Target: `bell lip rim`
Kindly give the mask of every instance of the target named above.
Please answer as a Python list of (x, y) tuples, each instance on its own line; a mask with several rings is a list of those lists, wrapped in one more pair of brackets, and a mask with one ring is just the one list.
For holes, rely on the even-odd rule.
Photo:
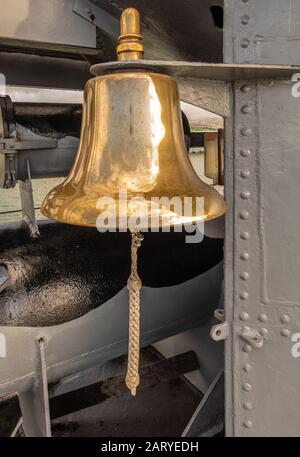
[[(212, 217), (204, 219), (199, 219), (189, 223), (185, 223), (169, 224), (169, 228), (173, 228), (186, 225), (195, 225), (200, 222), (203, 223), (207, 223), (222, 217), (226, 214), (227, 210), (227, 206), (224, 200), (224, 207), (223, 211)], [(41, 212), (43, 216), (50, 220), (65, 224), (70, 225), (89, 228), (93, 228), (97, 229), (97, 224), (86, 224), (71, 222), (49, 216), (45, 210), (41, 207)], [(164, 225), (160, 225), (152, 228), (162, 230), (160, 229), (167, 228), (168, 224)], [(139, 230), (142, 231), (147, 229), (151, 234), (151, 227), (140, 227)], [(117, 233), (121, 230), (117, 226), (114, 233)], [(131, 232), (129, 226), (125, 232)], [(107, 231), (112, 230), (109, 226)], [(106, 232), (101, 232), (98, 230), (100, 234)]]

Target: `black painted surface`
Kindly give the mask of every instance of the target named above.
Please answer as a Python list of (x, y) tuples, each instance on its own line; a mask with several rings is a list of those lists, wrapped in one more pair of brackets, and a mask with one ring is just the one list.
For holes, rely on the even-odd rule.
[[(46, 326), (57, 325), (74, 319), (103, 304), (125, 287), (130, 270), (130, 233), (109, 233), (101, 234), (95, 229), (59, 224), (46, 221), (40, 224), (41, 237), (33, 239), (29, 237), (26, 227), (19, 224), (0, 227), (0, 263), (6, 267), (11, 278), (10, 285), (0, 293), (0, 325), (31, 326)], [(223, 240), (205, 238), (201, 244), (185, 244), (185, 233), (145, 233), (145, 239), (139, 252), (139, 273), (145, 286), (156, 287), (172, 286), (193, 278), (208, 270), (220, 262), (223, 256)]]
[[(147, 0), (106, 0), (95, 0), (96, 4), (108, 11), (116, 17), (120, 17), (121, 11), (129, 6), (137, 8), (141, 15), (145, 46), (145, 59), (151, 58), (165, 60), (184, 60), (208, 62), (223, 62), (223, 51), (222, 10), (224, 4), (223, 0)], [(101, 47), (102, 33), (99, 37), (98, 47)], [(112, 46), (111, 56), (114, 61), (114, 50)], [(106, 42), (106, 48), (109, 53), (109, 46)], [(153, 33), (149, 36), (146, 32), (149, 31)], [(213, 5), (214, 9), (210, 10)]]
[(13, 103), (14, 121), (37, 134), (46, 136), (48, 138), (54, 138), (59, 139), (67, 136), (80, 137), (80, 132), (82, 116), (82, 104), (59, 103), (36, 103), (24, 102), (22, 103)]

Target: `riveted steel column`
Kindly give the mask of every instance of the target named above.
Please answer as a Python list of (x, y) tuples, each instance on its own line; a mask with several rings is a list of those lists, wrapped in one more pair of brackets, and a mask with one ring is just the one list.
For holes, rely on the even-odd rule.
[[(292, 97), (292, 81), (278, 81), (241, 82), (233, 84), (231, 113), (230, 120), (226, 120), (226, 196), (229, 208), (226, 223), (225, 262), (225, 301), (226, 319), (231, 323), (231, 333), (226, 343), (225, 370), (226, 400), (226, 435), (233, 436), (299, 436), (300, 411), (298, 407), (300, 400), (300, 381), (299, 377), (300, 361), (297, 350), (297, 336), (300, 332), (300, 285), (299, 276), (300, 240), (299, 227), (300, 163), (299, 148), (300, 98)], [(277, 0), (225, 0), (224, 63), (300, 64), (298, 29), (300, 20), (300, 0), (281, 2)], [(262, 336), (264, 341), (262, 346), (247, 343), (243, 335), (251, 332)]]

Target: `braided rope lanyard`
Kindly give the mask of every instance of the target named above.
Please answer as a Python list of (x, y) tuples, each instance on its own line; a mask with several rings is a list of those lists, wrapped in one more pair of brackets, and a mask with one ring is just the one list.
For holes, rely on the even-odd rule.
[(137, 252), (144, 238), (139, 232), (132, 232), (131, 255), (131, 273), (128, 280), (127, 285), (129, 292), (129, 334), (128, 357), (128, 361), (126, 379), (126, 385), (131, 391), (132, 396), (136, 396), (136, 390), (140, 382), (139, 371), (140, 341), (140, 292), (142, 284), (137, 271)]

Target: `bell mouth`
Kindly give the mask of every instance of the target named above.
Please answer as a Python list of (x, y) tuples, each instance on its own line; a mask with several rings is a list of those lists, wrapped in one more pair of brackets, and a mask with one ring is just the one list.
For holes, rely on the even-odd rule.
[(75, 225), (97, 228), (100, 232), (109, 231), (125, 231), (129, 230), (150, 231), (157, 231), (164, 229), (197, 224), (219, 218), (225, 213), (226, 209), (225, 203), (221, 197), (215, 189), (209, 189), (210, 192), (206, 192), (206, 197), (187, 196), (163, 197), (140, 195), (125, 195), (123, 191), (117, 195), (104, 196), (104, 193), (99, 193), (93, 197), (83, 194), (79, 195), (78, 191), (70, 186), (65, 187), (64, 183), (51, 191), (43, 202), (41, 210), (45, 216), (60, 222)]

